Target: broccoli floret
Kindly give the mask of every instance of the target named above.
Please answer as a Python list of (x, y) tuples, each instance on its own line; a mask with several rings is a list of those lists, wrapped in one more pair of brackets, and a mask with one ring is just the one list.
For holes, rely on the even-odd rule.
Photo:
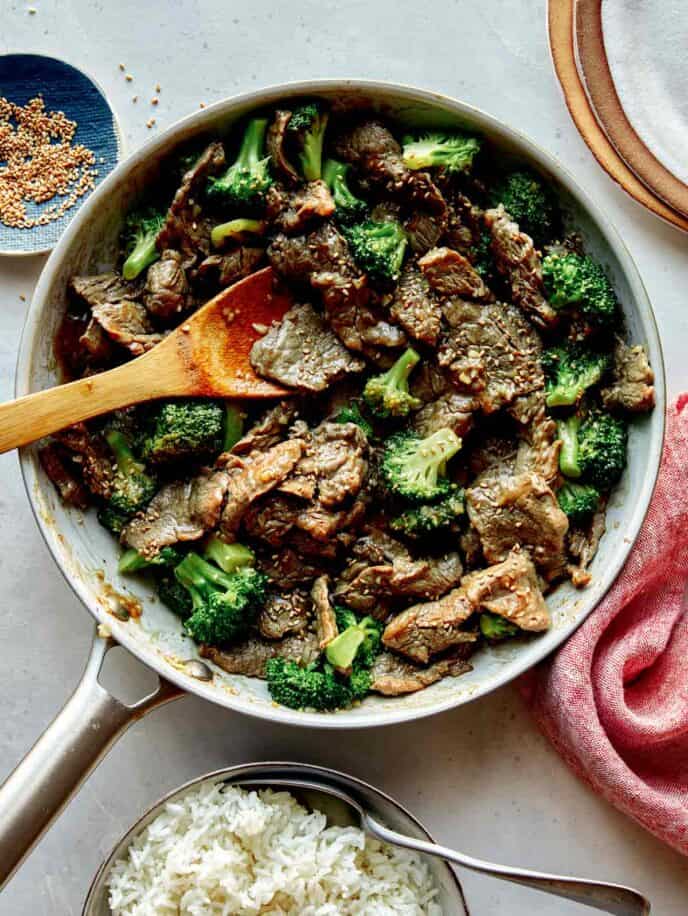
[[(355, 661), (357, 669), (370, 668), (379, 652), (383, 625), (370, 616), (359, 619), (349, 612), (340, 610), (337, 616), (339, 635), (327, 645), (325, 653), (328, 662), (340, 672), (350, 673)], [(348, 621), (344, 627), (340, 625)]]
[(136, 458), (125, 436), (116, 429), (110, 429), (105, 433), (105, 437), (114, 455), (116, 463), (116, 470), (109, 504), (111, 508), (125, 515), (131, 516), (148, 503), (155, 494), (157, 487), (156, 481), (146, 473), (144, 464)]
[(164, 575), (158, 582), (157, 590), (158, 598), (185, 621), (192, 614), (193, 608), (193, 603), (192, 598), (188, 590), (178, 581), (174, 575)]
[(225, 425), (223, 447), (223, 451), (229, 451), (241, 438), (243, 434), (245, 414), (236, 405), (229, 402), (225, 408)]
[(488, 612), (482, 612), (479, 617), (479, 626), (482, 634), (487, 640), (494, 641), (500, 640), (514, 636), (519, 632), (519, 628), (512, 622), (498, 615)]
[(123, 574), (128, 574), (152, 567), (175, 567), (184, 559), (184, 553), (174, 547), (168, 546), (162, 548), (156, 556), (150, 559), (143, 557), (134, 547), (127, 550), (121, 555), (118, 566), (118, 571)]
[(462, 488), (454, 486), (446, 497), (435, 504), (414, 506), (391, 520), (390, 526), (394, 531), (411, 538), (421, 538), (451, 528), (464, 513), (464, 492)]
[(129, 214), (126, 219), (123, 237), (123, 247), (127, 255), (122, 268), (123, 277), (127, 280), (132, 280), (139, 276), (141, 272), (160, 257), (160, 253), (156, 245), (156, 238), (165, 221), (165, 215), (152, 208), (146, 208)]
[(264, 155), (265, 138), (268, 122), (266, 118), (254, 118), (249, 121), (244, 133), (240, 149), (236, 160), (222, 176), (210, 179), (207, 188), (208, 197), (213, 201), (234, 205), (254, 205), (263, 202), (265, 193), (273, 183), (269, 168), (270, 157)]
[(226, 642), (244, 634), (254, 618), (265, 597), (266, 576), (251, 567), (242, 567), (230, 574), (224, 572), (192, 551), (175, 569), (175, 577), (191, 594), (193, 612), (185, 624), (186, 630), (196, 642), (215, 644)]
[(413, 170), (435, 167), (444, 168), (448, 173), (468, 172), (472, 166), (473, 162), (481, 147), (481, 141), (476, 137), (458, 133), (451, 133), (440, 131), (433, 131), (414, 136), (405, 136), (403, 142), (403, 160), (406, 166)]
[(473, 266), (483, 279), (487, 281), (492, 279), (495, 274), (495, 265), (491, 248), (492, 236), (488, 229), (482, 230), (475, 243), (471, 248), (470, 255)]
[(571, 253), (550, 253), (542, 261), (542, 271), (546, 292), (550, 303), (556, 308), (577, 307), (586, 318), (603, 325), (613, 325), (618, 313), (618, 303), (613, 287), (599, 264), (586, 255)]
[(341, 408), (333, 419), (337, 423), (353, 423), (361, 428), (368, 439), (373, 435), (373, 429), (371, 424), (362, 413), (359, 405), (357, 401), (353, 401), (350, 405)]
[(205, 546), (204, 553), (205, 557), (212, 561), (226, 573), (232, 573), (242, 567), (255, 565), (255, 556), (252, 550), (239, 543), (227, 544), (216, 535), (211, 535)]
[(396, 361), (392, 367), (385, 373), (370, 378), (364, 388), (363, 397), (367, 405), (374, 414), (383, 418), (391, 416), (401, 417), (407, 416), (410, 411), (419, 408), (423, 402), (409, 393), (408, 377), (420, 359), (420, 355), (410, 346)]
[(539, 247), (553, 239), (559, 224), (558, 208), (554, 197), (550, 191), (536, 175), (529, 171), (519, 170), (506, 175), (495, 187), (490, 196), (492, 204), (496, 206), (501, 203), (512, 218), (519, 224), (519, 228), (530, 236)]
[(336, 221), (343, 225), (350, 225), (364, 220), (368, 211), (367, 203), (354, 195), (348, 185), (348, 177), (350, 173), (350, 166), (332, 159), (327, 159), (323, 167), (323, 178), (331, 191), (336, 208), (335, 215)]
[(600, 495), (599, 491), (591, 485), (572, 482), (566, 482), (560, 489), (557, 494), (558, 503), (572, 524), (585, 524), (596, 511), (599, 505)]
[(574, 479), (583, 478), (601, 491), (609, 490), (620, 478), (626, 465), (627, 439), (627, 427), (624, 421), (596, 409), (583, 419), (575, 415), (558, 423), (558, 435), (563, 443), (560, 455), (560, 468), (563, 474)]
[(328, 121), (328, 114), (318, 102), (310, 102), (296, 108), (293, 112), (287, 127), (290, 134), (297, 135), (300, 148), (299, 159), (302, 174), (306, 181), (313, 181), (321, 178), (322, 172), (322, 157), (324, 137)]
[(130, 515), (126, 514), (115, 509), (108, 505), (100, 507), (97, 513), (98, 522), (116, 536), (120, 535), (130, 519)]
[(401, 270), (407, 244), (407, 238), (401, 225), (394, 220), (378, 221), (369, 220), (344, 229), (344, 233), (353, 257), (359, 267), (375, 280), (384, 281), (396, 281)]
[(280, 657), (268, 659), (266, 666), (266, 677), (268, 689), (273, 700), (282, 705), (294, 709), (314, 709), (320, 711), (329, 711), (350, 706), (353, 698), (348, 680), (338, 678), (334, 670), (328, 664), (321, 668), (318, 662), (302, 668), (296, 661)]
[(609, 368), (610, 360), (608, 355), (595, 352), (579, 344), (569, 344), (564, 346), (547, 349), (542, 353), (541, 362), (546, 378), (546, 404), (551, 407), (576, 405), (586, 390), (599, 382), (605, 371)]
[(211, 241), (214, 247), (220, 247), (227, 241), (243, 242), (248, 238), (252, 236), (263, 236), (266, 230), (266, 224), (263, 220), (244, 218), (239, 218), (214, 226), (211, 232)]
[(381, 463), (382, 476), (390, 490), (398, 495), (416, 502), (428, 502), (447, 495), (452, 490), (452, 484), (446, 477), (446, 463), (461, 448), (461, 439), (449, 428), (443, 428), (425, 438), (407, 430), (397, 434), (386, 441)]
[(224, 405), (214, 401), (200, 400), (178, 400), (166, 402), (159, 406), (153, 417), (152, 432), (144, 441), (143, 454), (145, 458), (157, 463), (204, 457), (218, 453), (223, 448), (226, 413)]

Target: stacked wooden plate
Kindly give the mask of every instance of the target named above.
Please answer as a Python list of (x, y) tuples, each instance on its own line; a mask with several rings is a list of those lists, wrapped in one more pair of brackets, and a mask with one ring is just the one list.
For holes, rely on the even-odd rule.
[(628, 0), (548, 0), (549, 38), (554, 64), (571, 116), (588, 146), (607, 173), (636, 200), (667, 221), (688, 232), (688, 95), (685, 90), (688, 78), (688, 60), (682, 43), (688, 26), (688, 6), (662, 0), (646, 0), (642, 4)]

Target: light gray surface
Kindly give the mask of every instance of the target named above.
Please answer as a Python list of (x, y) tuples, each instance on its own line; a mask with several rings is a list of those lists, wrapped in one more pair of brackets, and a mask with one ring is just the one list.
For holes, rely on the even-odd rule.
[[(408, 0), (334, 3), (296, 0), (290, 6), (257, 0), (248, 5), (229, 2), (45, 2), (34, 0), (35, 16), (22, 4), (4, 4), (0, 49), (53, 53), (85, 68), (108, 91), (131, 149), (148, 138), (145, 122), (153, 115), (161, 126), (206, 102), (262, 84), (318, 76), (365, 76), (411, 83), (459, 96), (522, 129), (561, 159), (605, 208), (622, 231), (648, 287), (663, 333), (671, 392), (688, 388), (688, 312), (683, 298), (688, 281), (687, 239), (629, 202), (600, 171), (571, 124), (552, 73), (546, 39), (544, 3), (525, 0), (443, 3), (441, 20)], [(686, 862), (595, 797), (575, 779), (535, 731), (513, 689), (508, 688), (465, 709), (409, 726), (334, 736), (258, 723), (188, 698), (158, 712), (123, 739), (0, 898), (0, 915), (78, 914), (91, 875), (111, 844), (141, 810), (165, 791), (205, 770), (238, 762), (278, 756), (337, 766), (372, 781), (410, 805), (439, 839), (478, 855), (550, 870), (559, 869), (636, 884), (653, 898), (658, 916), (684, 915), (688, 884)], [(1, 775), (21, 756), (70, 692), (86, 655), (91, 623), (52, 564), (30, 516), (14, 456), (0, 457), (0, 525), (3, 601), (0, 632), (3, 647)], [(11, 396), (15, 355), (25, 306), (18, 296), (29, 296), (42, 261), (0, 261), (3, 306), (0, 316), (0, 397)], [(582, 910), (466, 875), (465, 885), (475, 916), (568, 915)], [(122, 658), (112, 682), (131, 678)], [(156, 82), (161, 85), (159, 106), (149, 107)], [(128, 84), (117, 66), (122, 61), (135, 78)]]

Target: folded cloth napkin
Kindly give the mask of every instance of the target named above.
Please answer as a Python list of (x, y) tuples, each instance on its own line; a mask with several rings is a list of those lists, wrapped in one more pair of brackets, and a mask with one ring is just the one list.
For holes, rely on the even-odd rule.
[(524, 678), (520, 685), (537, 722), (570, 767), (606, 799), (664, 841), (688, 856), (688, 607), (685, 596), (688, 583), (688, 393), (673, 404), (668, 413), (665, 448), (655, 492), (644, 526), (626, 565), (603, 601), (556, 655)]

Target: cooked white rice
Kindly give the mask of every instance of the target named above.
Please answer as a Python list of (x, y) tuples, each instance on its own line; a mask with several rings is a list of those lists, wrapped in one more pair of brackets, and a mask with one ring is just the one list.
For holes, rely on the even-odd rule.
[(164, 809), (132, 843), (125, 858), (116, 861), (107, 880), (111, 910), (115, 916), (249, 916), (363, 916), (441, 916), (441, 908), (435, 900), (437, 893), (427, 865), (415, 854), (377, 842), (356, 828), (328, 827), (323, 813), (306, 811), (289, 793), (266, 790), (258, 793), (216, 783), (208, 783), (167, 804)]

